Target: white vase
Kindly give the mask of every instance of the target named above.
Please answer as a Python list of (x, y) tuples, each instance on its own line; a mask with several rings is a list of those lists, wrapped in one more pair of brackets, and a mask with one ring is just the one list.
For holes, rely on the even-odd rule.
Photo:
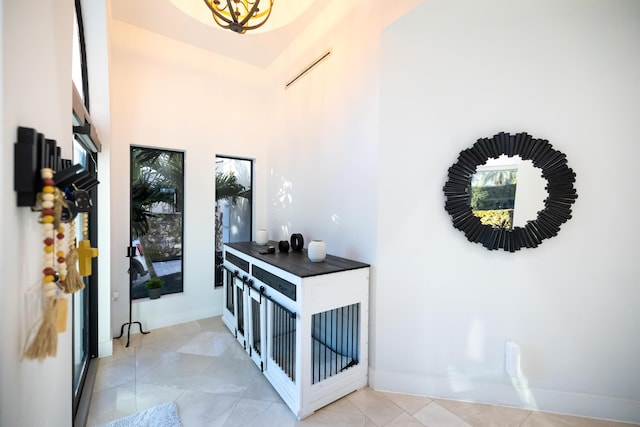
[(308, 254), (308, 258), (313, 262), (322, 262), (326, 257), (326, 245), (324, 241), (320, 240), (312, 240), (309, 245), (307, 250)]
[(259, 245), (265, 245), (269, 242), (268, 235), (268, 231), (265, 229), (258, 229), (256, 233), (256, 243)]

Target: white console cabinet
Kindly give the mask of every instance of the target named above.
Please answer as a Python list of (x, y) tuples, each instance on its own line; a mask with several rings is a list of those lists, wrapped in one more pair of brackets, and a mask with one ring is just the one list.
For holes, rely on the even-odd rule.
[[(252, 242), (224, 244), (224, 304), (222, 320), (293, 412), (300, 419), (310, 415), (316, 410), (368, 384), (368, 309), (369, 265), (329, 255), (323, 262), (315, 263), (308, 260), (306, 252), (266, 253), (266, 247)], [(277, 241), (268, 243), (277, 248)]]

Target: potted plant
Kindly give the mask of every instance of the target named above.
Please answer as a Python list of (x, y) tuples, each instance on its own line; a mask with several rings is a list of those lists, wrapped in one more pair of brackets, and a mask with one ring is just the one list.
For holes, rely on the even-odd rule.
[(150, 299), (157, 299), (161, 297), (162, 291), (163, 280), (159, 277), (152, 277), (145, 282), (148, 293)]

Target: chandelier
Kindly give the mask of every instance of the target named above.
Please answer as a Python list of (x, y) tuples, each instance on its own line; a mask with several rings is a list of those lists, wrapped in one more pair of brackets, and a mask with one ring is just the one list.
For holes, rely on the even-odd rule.
[[(256, 29), (262, 26), (268, 19), (271, 13), (274, 0), (203, 0), (211, 11), (214, 19), (217, 24), (223, 28), (228, 29), (240, 34), (244, 34), (248, 30)], [(264, 10), (259, 9), (259, 4), (265, 6)]]

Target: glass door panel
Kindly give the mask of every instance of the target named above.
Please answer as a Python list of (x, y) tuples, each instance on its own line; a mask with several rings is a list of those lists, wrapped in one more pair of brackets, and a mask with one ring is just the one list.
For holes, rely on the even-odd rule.
[[(73, 357), (73, 380), (74, 402), (76, 403), (79, 398), (89, 359), (95, 356), (92, 352), (90, 346), (90, 337), (91, 329), (97, 327), (91, 325), (92, 320), (90, 316), (89, 303), (92, 281), (97, 282), (97, 275), (94, 270), (93, 275), (81, 278), (85, 284), (85, 288), (72, 294), (72, 311)], [(82, 165), (85, 170), (95, 174), (96, 166), (94, 159), (83, 145), (74, 138), (73, 149), (73, 163)], [(82, 212), (75, 217), (75, 235), (76, 243), (83, 240), (82, 227)], [(89, 239), (95, 242), (95, 237), (91, 239), (91, 233), (95, 228), (96, 216), (93, 209), (87, 215), (89, 230)], [(95, 192), (93, 189), (90, 194), (94, 208), (95, 206)]]
[(215, 174), (216, 180), (215, 203), (215, 287), (223, 286), (223, 243), (250, 241), (252, 234), (252, 198), (253, 160), (221, 156), (217, 156)]

